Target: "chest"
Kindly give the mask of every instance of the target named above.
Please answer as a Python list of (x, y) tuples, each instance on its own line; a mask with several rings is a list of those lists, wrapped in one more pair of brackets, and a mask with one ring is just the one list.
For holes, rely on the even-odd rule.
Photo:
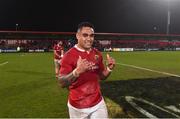
[(84, 53), (80, 53), (79, 56), (81, 56), (82, 59), (85, 59), (89, 62), (94, 64), (98, 64), (100, 61), (100, 55), (95, 52), (82, 52)]
[(79, 57), (79, 55), (82, 59), (86, 59), (92, 66), (92, 70), (90, 71), (95, 71), (99, 69), (101, 62), (101, 57), (98, 53), (94, 52), (78, 52), (77, 54), (76, 52), (76, 57), (74, 61), (73, 60), (74, 64), (73, 62), (74, 66), (73, 65), (74, 69), (77, 65), (77, 61)]

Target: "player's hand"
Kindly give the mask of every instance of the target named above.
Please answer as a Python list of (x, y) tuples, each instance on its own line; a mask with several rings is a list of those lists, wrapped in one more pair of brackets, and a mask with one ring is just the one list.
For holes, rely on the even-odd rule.
[(57, 57), (60, 59), (63, 57), (59, 56)]
[(91, 68), (95, 65), (93, 64), (88, 61), (86, 60), (88, 59), (82, 59), (80, 55), (77, 61), (76, 73), (80, 74), (88, 70), (93, 69)]
[(115, 64), (115, 59), (109, 56), (111, 55), (107, 54), (106, 53), (107, 63), (107, 67), (111, 70), (114, 68)]

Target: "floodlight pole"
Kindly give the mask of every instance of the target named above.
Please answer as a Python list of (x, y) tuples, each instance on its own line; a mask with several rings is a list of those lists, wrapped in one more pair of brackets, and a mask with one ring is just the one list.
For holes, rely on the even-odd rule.
[(167, 0), (167, 23), (166, 34), (169, 35), (170, 22), (172, 21), (170, 21), (171, 19), (170, 6), (170, 2), (171, 1)]
[(16, 32), (18, 29), (19, 24), (16, 24)]

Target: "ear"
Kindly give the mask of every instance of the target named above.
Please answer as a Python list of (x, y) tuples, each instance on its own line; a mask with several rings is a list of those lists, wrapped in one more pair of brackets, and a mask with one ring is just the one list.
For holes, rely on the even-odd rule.
[(78, 31), (76, 34), (76, 39), (80, 39), (78, 38), (80, 37)]

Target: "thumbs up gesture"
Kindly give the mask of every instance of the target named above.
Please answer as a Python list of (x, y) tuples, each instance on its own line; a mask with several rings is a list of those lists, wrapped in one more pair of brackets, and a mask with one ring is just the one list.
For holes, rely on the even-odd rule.
[(111, 70), (114, 68), (115, 64), (115, 59), (111, 57), (110, 56), (107, 52), (106, 56), (107, 62), (107, 67)]
[(88, 70), (92, 69), (93, 65), (94, 64), (92, 64), (86, 59), (82, 59), (80, 55), (77, 61), (77, 65), (76, 70), (78, 74), (80, 74)]

